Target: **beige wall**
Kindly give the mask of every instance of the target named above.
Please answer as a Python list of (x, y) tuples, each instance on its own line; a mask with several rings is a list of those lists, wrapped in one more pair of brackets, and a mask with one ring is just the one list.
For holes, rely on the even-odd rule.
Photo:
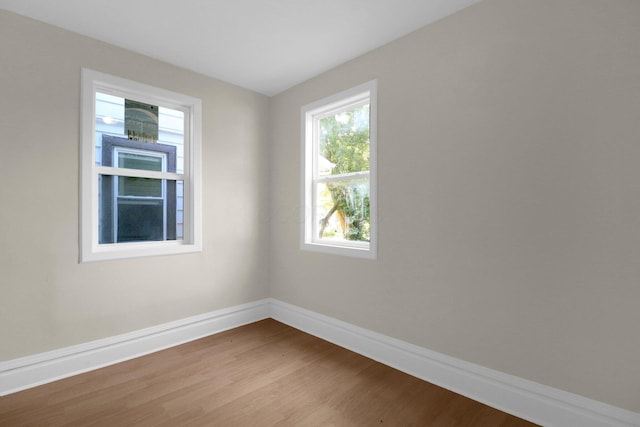
[[(640, 196), (640, 2), (633, 0), (487, 0), (274, 97), (271, 102), (271, 170), (272, 224), (271, 293), (273, 297), (449, 355), (635, 411), (640, 411)], [(377, 77), (379, 85), (379, 256), (376, 262), (299, 251), (300, 106)]]
[[(268, 98), (209, 78), (0, 10), (0, 281), (0, 361), (110, 336), (267, 297), (266, 261), (263, 257), (268, 230), (265, 223), (267, 192), (266, 137)], [(203, 204), (204, 252), (195, 254), (78, 264), (78, 182), (80, 77), (82, 66), (201, 98), (203, 103)]]

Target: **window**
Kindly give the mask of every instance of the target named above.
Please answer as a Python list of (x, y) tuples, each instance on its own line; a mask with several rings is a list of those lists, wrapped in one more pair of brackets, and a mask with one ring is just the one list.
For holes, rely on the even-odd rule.
[(302, 112), (303, 142), (303, 190), (302, 249), (367, 258), (376, 258), (377, 229), (376, 212), (377, 203), (376, 190), (376, 82), (372, 81), (352, 89), (303, 107)]
[(191, 97), (86, 69), (82, 69), (81, 198), (80, 255), (82, 262), (87, 261), (192, 252), (201, 250), (200, 180), (201, 118), (201, 100)]

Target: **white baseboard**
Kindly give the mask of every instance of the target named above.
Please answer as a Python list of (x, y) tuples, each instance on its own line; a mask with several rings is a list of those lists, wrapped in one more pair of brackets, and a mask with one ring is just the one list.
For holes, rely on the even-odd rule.
[(623, 427), (640, 426), (640, 414), (619, 408), (540, 384), (457, 359), (346, 323), (323, 315), (272, 299), (270, 303), (271, 317), (279, 321), (414, 376), (516, 416), (547, 427), (599, 427), (610, 426)]
[(0, 396), (29, 388), (127, 360), (270, 317), (274, 319), (424, 380), (453, 391), (503, 411), (547, 427), (605, 427), (640, 427), (640, 414), (619, 408), (454, 358), (380, 334), (292, 305), (273, 299), (265, 299), (117, 336), (0, 363)]
[(125, 334), (8, 361), (0, 363), (0, 396), (15, 392), (117, 363), (161, 350), (270, 317), (268, 299), (236, 306), (164, 324)]

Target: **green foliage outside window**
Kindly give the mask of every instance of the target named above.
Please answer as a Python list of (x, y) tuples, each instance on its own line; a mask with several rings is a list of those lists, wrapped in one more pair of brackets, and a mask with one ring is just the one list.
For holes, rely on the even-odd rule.
[[(369, 104), (326, 117), (320, 120), (320, 139), (319, 143), (320, 155), (330, 163), (331, 170), (320, 174), (325, 175), (337, 175), (369, 171), (370, 154), (369, 139)], [(327, 183), (326, 187), (330, 196), (330, 206), (320, 222), (319, 238), (330, 237), (331, 232), (325, 231), (334, 214), (339, 222), (343, 239), (357, 241), (370, 241), (370, 212), (369, 183), (368, 174), (363, 176)]]

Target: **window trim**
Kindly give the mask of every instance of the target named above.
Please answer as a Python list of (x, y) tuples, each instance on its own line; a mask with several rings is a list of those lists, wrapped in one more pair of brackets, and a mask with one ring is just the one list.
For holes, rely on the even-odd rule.
[[(85, 68), (81, 69), (81, 112), (80, 148), (79, 247), (79, 262), (84, 262), (150, 256), (197, 252), (202, 251), (201, 179), (202, 104), (200, 99)], [(174, 174), (140, 170), (133, 172), (135, 176), (164, 179), (170, 174), (175, 179), (184, 180), (184, 240), (148, 242), (134, 242), (107, 244), (99, 244), (98, 215), (98, 178), (99, 174), (122, 175), (131, 175), (130, 171), (104, 166), (96, 166), (95, 139), (95, 97), (96, 91), (183, 111), (185, 115), (184, 146), (184, 173)]]
[[(301, 237), (300, 248), (304, 250), (339, 255), (373, 259), (377, 259), (377, 238), (378, 234), (377, 195), (377, 80), (373, 80), (306, 105), (301, 108), (301, 139), (302, 143), (301, 156)], [(370, 148), (369, 188), (370, 216), (370, 240), (368, 244), (361, 242), (335, 241), (321, 241), (315, 238), (313, 222), (315, 214), (313, 207), (315, 196), (314, 184), (319, 180), (330, 181), (335, 177), (321, 178), (313, 176), (318, 169), (316, 148), (317, 144), (315, 140), (317, 133), (316, 119), (324, 117), (360, 104), (368, 97), (370, 108), (369, 134)], [(344, 176), (335, 179), (344, 180)], [(354, 176), (362, 173), (353, 173)]]

